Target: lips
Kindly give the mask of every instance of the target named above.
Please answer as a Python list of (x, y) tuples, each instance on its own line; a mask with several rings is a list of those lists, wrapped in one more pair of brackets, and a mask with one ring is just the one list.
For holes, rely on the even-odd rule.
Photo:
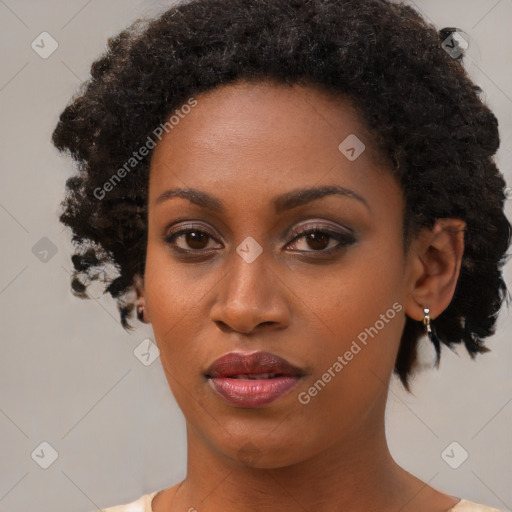
[(234, 352), (225, 355), (218, 359), (206, 370), (205, 375), (214, 391), (232, 405), (240, 407), (260, 407), (268, 404), (287, 394), (300, 380), (304, 375), (304, 371), (297, 367), (292, 365), (284, 359), (272, 353), (259, 351), (249, 354)]

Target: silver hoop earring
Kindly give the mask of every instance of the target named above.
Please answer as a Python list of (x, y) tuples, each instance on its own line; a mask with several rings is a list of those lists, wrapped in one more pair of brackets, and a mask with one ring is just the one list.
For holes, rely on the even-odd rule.
[(430, 312), (429, 308), (424, 308), (424, 316), (423, 323), (426, 328), (427, 334), (429, 334), (429, 336), (432, 331), (431, 330), (431, 323)]
[(423, 324), (426, 329), (426, 333), (428, 337), (434, 346), (436, 353), (436, 359), (435, 366), (439, 367), (440, 360), (441, 346), (441, 341), (433, 327), (432, 320), (430, 314), (430, 308), (423, 308), (424, 313)]

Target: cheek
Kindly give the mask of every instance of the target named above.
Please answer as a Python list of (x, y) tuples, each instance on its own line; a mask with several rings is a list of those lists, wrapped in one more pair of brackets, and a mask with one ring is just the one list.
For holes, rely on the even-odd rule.
[(145, 290), (156, 344), (160, 352), (160, 362), (171, 391), (179, 407), (188, 419), (195, 418), (201, 408), (198, 404), (202, 403), (201, 393), (204, 393), (200, 376), (201, 369), (199, 364), (204, 356), (196, 342), (205, 326), (200, 324), (205, 319), (198, 312), (201, 307), (201, 300), (202, 294), (198, 291), (198, 287), (192, 284), (189, 279), (185, 279), (176, 264), (171, 264), (168, 259), (158, 264), (155, 258), (148, 258), (147, 269), (157, 268), (154, 281), (147, 284)]
[[(149, 243), (146, 262), (145, 300), (149, 313), (152, 327), (164, 367), (179, 369), (182, 361), (186, 365), (192, 361), (194, 357), (189, 340), (195, 338), (195, 333), (201, 329), (201, 317), (197, 313), (205, 294), (205, 286), (198, 286), (199, 273), (191, 270), (192, 266), (187, 266), (173, 261), (166, 248), (155, 247)], [(189, 360), (183, 361), (184, 357)]]
[[(146, 260), (146, 281), (145, 286), (146, 302), (150, 315), (152, 324), (165, 338), (173, 336), (173, 332), (182, 329), (183, 324), (188, 324), (200, 308), (204, 310), (204, 304), (208, 299), (216, 283), (216, 277), (208, 265), (197, 263), (185, 263), (178, 261), (171, 253), (170, 249), (162, 243), (149, 241)], [(192, 328), (195, 323), (191, 323)]]
[[(400, 252), (400, 242), (379, 237), (369, 242), (363, 241), (359, 247), (343, 260), (341, 265), (330, 272), (328, 278), (319, 283), (312, 279), (303, 285), (310, 295), (314, 293), (312, 300), (315, 309), (324, 322), (328, 332), (335, 338), (337, 333), (341, 339), (347, 341), (355, 338), (366, 329), (378, 322), (378, 327), (382, 328), (381, 315), (385, 316), (384, 322), (386, 327), (382, 331), (391, 331), (388, 327), (392, 323), (385, 321), (396, 319), (398, 309), (403, 309), (402, 277), (403, 273), (403, 258)], [(398, 302), (401, 308), (392, 306)]]
[(353, 257), (346, 258), (338, 270), (332, 273), (328, 283), (324, 282), (322, 286), (312, 280), (302, 285), (314, 295), (313, 301), (315, 311), (322, 321), (322, 344), (308, 344), (308, 357), (316, 361), (315, 374), (311, 377), (309, 385), (320, 380), (328, 383), (324, 388), (321, 381), (316, 387), (322, 390), (315, 399), (318, 405), (323, 402), (332, 401), (344, 404), (342, 408), (364, 409), (384, 386), (393, 368), (405, 320), (402, 288), (403, 258), (401, 251), (401, 238), (397, 234), (376, 237), (353, 253)]

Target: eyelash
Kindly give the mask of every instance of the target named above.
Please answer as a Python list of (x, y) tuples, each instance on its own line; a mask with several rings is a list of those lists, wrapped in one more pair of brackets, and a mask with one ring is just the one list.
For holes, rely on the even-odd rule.
[[(307, 229), (303, 228), (294, 228), (290, 234), (295, 236), (288, 245), (310, 234), (322, 234), (336, 240), (339, 244), (328, 249), (314, 250), (301, 250), (296, 252), (303, 253), (317, 253), (323, 256), (329, 256), (354, 243), (356, 240), (352, 233), (344, 233), (337, 232), (318, 224), (308, 225)], [(201, 226), (190, 225), (174, 233), (168, 234), (162, 237), (165, 243), (171, 245), (173, 250), (184, 255), (198, 255), (210, 252), (213, 250), (203, 249), (190, 250), (179, 248), (174, 245), (175, 240), (179, 237), (191, 233), (198, 233), (206, 235), (213, 240), (215, 237)]]

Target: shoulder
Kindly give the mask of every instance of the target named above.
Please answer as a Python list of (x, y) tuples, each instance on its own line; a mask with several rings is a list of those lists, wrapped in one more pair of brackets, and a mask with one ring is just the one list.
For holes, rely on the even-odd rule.
[(155, 491), (155, 492), (148, 494), (142, 496), (136, 500), (129, 503), (110, 507), (105, 509), (101, 509), (101, 512), (152, 512), (151, 503), (154, 497), (159, 491)]
[(454, 506), (449, 512), (506, 512), (488, 506), (470, 501), (465, 499), (461, 499), (461, 501)]

